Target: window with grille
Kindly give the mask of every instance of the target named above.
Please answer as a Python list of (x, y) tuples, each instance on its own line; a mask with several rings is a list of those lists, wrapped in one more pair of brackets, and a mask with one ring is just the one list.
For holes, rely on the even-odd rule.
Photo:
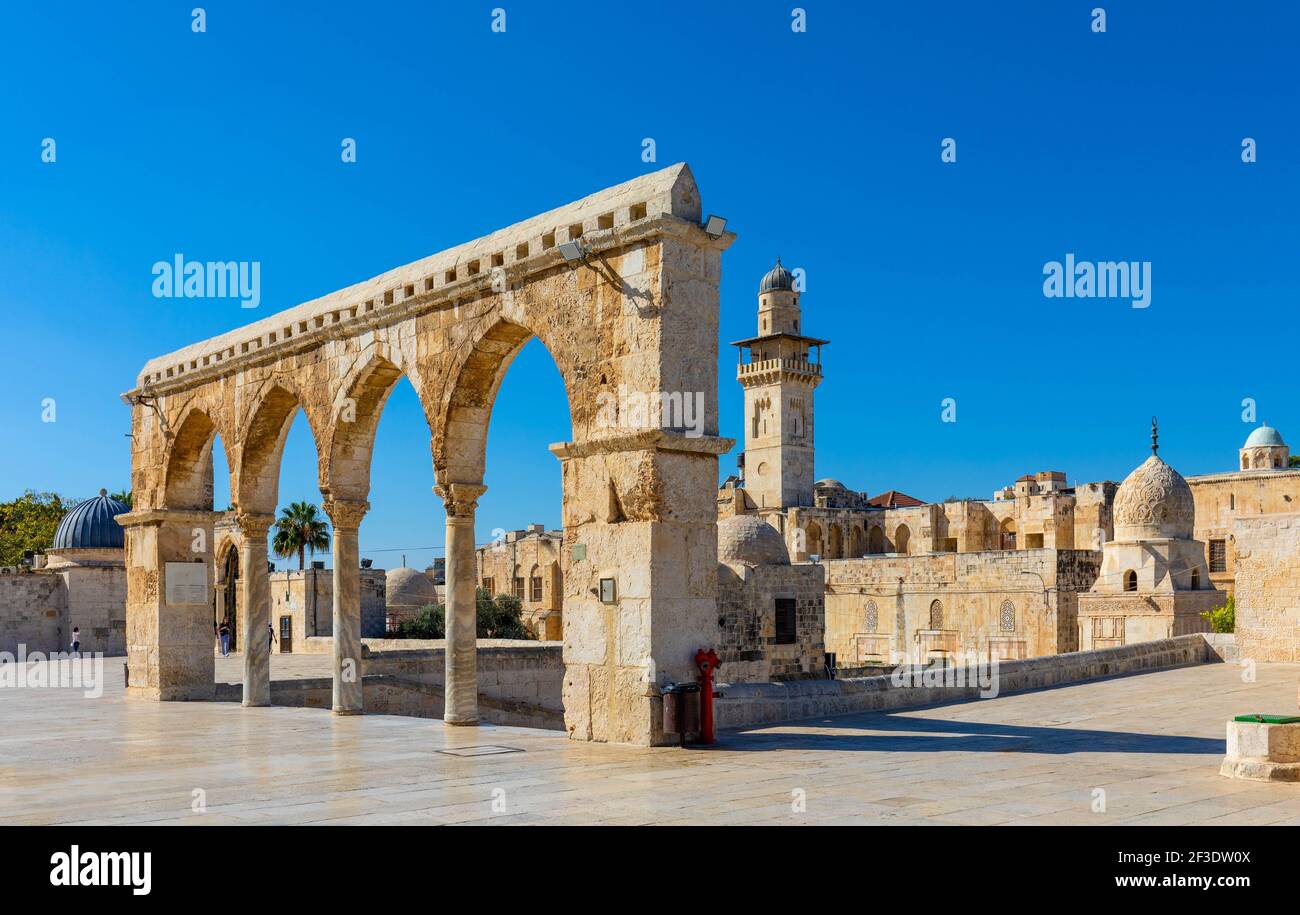
[(533, 576), (530, 581), (531, 589), (531, 601), (536, 602), (540, 602), (543, 598), (543, 591), (542, 578), (539, 576)]
[(513, 595), (523, 601), (525, 594), (525, 581), (523, 577), (515, 577), (513, 584)]
[(792, 644), (796, 642), (796, 600), (792, 598), (776, 598), (775, 603), (775, 644)]
[(1209, 570), (1212, 572), (1226, 572), (1226, 544), (1225, 540), (1220, 539), (1209, 541)]
[(1015, 612), (1013, 603), (1008, 600), (1003, 602), (1000, 609), (999, 620), (999, 630), (1006, 632), (1013, 632), (1015, 629)]
[(939, 630), (943, 628), (943, 609), (940, 601), (934, 600), (930, 607), (929, 621), (931, 630)]
[(495, 593), (494, 579), (489, 577), (482, 579), (482, 589), (490, 595), (494, 595)]
[(879, 618), (877, 606), (874, 601), (869, 601), (866, 610), (866, 631), (873, 633), (877, 631)]

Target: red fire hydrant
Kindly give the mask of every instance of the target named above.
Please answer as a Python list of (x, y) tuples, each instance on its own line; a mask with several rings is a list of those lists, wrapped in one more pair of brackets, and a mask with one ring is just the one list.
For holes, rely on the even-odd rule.
[(713, 675), (720, 665), (720, 661), (714, 649), (698, 649), (695, 658), (695, 662), (700, 672), (699, 678), (700, 688), (700, 743), (711, 744), (715, 739), (713, 701), (716, 695), (713, 690)]

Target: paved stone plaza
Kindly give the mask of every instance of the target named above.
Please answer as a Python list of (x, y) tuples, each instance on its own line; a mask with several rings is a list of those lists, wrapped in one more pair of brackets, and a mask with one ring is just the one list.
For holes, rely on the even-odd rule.
[[(127, 701), (121, 679), (121, 659), (108, 660), (103, 698), (91, 700), (72, 689), (0, 689), (0, 824), (417, 824), (748, 823), (763, 824), (1300, 824), (1300, 786), (1231, 781), (1218, 775), (1226, 719), (1236, 713), (1293, 711), (1300, 664), (1260, 665), (1255, 683), (1244, 683), (1237, 665), (1211, 664), (940, 707), (817, 720), (726, 734), (714, 749), (637, 748), (571, 741), (560, 733), (501, 727), (447, 728), (440, 721), (384, 716), (341, 717), (322, 710), (205, 703)], [(275, 677), (307, 674), (287, 658)], [(1106, 813), (1092, 812), (1097, 788), (1106, 791)], [(192, 812), (196, 789), (203, 791), (207, 813)], [(501, 747), (519, 751), (484, 755), (473, 747)], [(793, 810), (798, 791), (806, 793), (806, 811)]]

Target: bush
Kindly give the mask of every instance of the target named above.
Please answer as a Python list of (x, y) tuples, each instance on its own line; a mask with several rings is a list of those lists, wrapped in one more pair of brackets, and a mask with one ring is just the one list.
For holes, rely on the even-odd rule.
[[(478, 638), (535, 640), (536, 636), (526, 626), (522, 617), (522, 603), (518, 597), (504, 594), (493, 596), (483, 589), (479, 589), (476, 594), (477, 610), (476, 632)], [(400, 622), (392, 637), (400, 639), (442, 639), (446, 638), (445, 606), (440, 604), (423, 606), (414, 618)]]
[(1229, 594), (1224, 605), (1203, 613), (1200, 615), (1210, 623), (1212, 631), (1216, 633), (1232, 633), (1235, 629), (1235, 604), (1234, 595)]

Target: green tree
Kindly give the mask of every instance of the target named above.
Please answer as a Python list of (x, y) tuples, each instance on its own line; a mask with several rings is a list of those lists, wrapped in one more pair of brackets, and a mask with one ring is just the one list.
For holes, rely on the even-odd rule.
[(284, 509), (276, 524), (276, 532), (272, 541), (272, 551), (278, 558), (289, 558), (296, 554), (299, 560), (299, 570), (305, 567), (305, 554), (330, 549), (329, 523), (321, 516), (316, 505), (306, 502), (294, 502)]
[(1209, 611), (1204, 612), (1200, 615), (1210, 623), (1212, 631), (1216, 633), (1231, 633), (1235, 631), (1235, 598), (1233, 594), (1229, 594), (1224, 604)]
[(130, 507), (133, 505), (133, 490), (125, 489), (109, 494), (109, 497)]
[(52, 492), (37, 492), (29, 490), (13, 501), (0, 503), (0, 565), (17, 565), (22, 559), (25, 551), (43, 552), (52, 546), (54, 534), (60, 520), (77, 503)]
[[(502, 594), (494, 597), (482, 588), (476, 592), (476, 634), (478, 638), (535, 640), (535, 636), (528, 628), (522, 619), (522, 604), (518, 597)], [(414, 618), (400, 622), (394, 634), (394, 638), (411, 639), (442, 639), (446, 638), (445, 605), (439, 604), (423, 606)]]

